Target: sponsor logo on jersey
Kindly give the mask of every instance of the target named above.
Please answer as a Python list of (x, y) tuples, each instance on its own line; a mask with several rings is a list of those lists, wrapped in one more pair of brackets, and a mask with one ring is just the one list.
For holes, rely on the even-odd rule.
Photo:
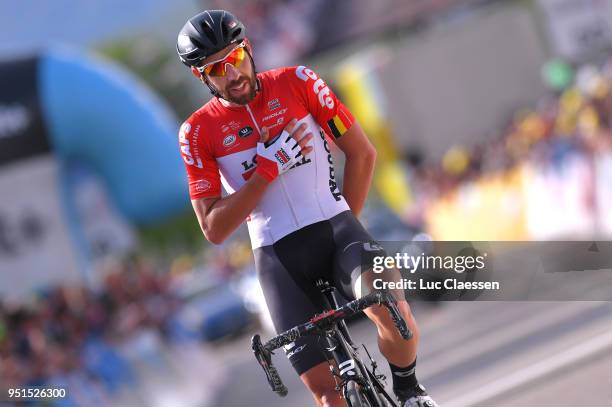
[(250, 161), (243, 161), (241, 164), (243, 168), (244, 172), (243, 170), (242, 176), (245, 181), (249, 180), (252, 175), (254, 172), (257, 164), (256, 161), (256, 155), (254, 155)]
[(274, 110), (280, 108), (280, 102), (278, 98), (276, 98), (268, 102), (268, 106), (269, 110)]
[(233, 120), (228, 123), (229, 127), (233, 130), (238, 130), (240, 127), (240, 123), (236, 121)]
[(211, 184), (209, 181), (205, 180), (200, 180), (195, 183), (195, 191), (198, 192), (205, 192), (211, 189)]
[(244, 171), (249, 171), (255, 168), (256, 164), (257, 164), (256, 159), (256, 155), (254, 155), (250, 161), (244, 161), (240, 164), (243, 166)]
[(263, 118), (262, 121), (265, 121), (275, 117), (280, 116), (286, 113), (288, 109), (289, 108), (284, 108), (284, 109), (277, 111)]
[(222, 125), (221, 128), (222, 132), (224, 133), (229, 131), (229, 126), (227, 125)]
[[(179, 134), (179, 138), (180, 148), (184, 162), (188, 165), (192, 166), (194, 165), (199, 168), (203, 168), (202, 160), (198, 157), (193, 155), (190, 147), (190, 143), (187, 139), (187, 133), (191, 130), (191, 126), (187, 123), (188, 127), (182, 126)], [(198, 145), (196, 144), (197, 139), (199, 130), (199, 126), (197, 126), (194, 135), (194, 145)], [(189, 131), (182, 131), (186, 129)]]
[(303, 154), (300, 161), (295, 163), (290, 169), (301, 166), (302, 165), (307, 164), (311, 162), (311, 159), (306, 157)]
[(238, 135), (240, 138), (244, 138), (249, 136), (249, 135), (253, 133), (253, 131), (252, 127), (248, 126), (246, 126), (239, 130)]
[(321, 138), (323, 142), (324, 148), (328, 155), (327, 159), (329, 166), (329, 188), (332, 195), (336, 201), (341, 201), (341, 193), (338, 187), (335, 177), (335, 172), (332, 155), (328, 144), (323, 131), (320, 130), (319, 133)]
[[(248, 181), (254, 172), (257, 164), (256, 159), (256, 155), (254, 155), (251, 160), (241, 162), (243, 169), (242, 178), (246, 181)], [(300, 160), (290, 167), (290, 169), (298, 167), (312, 162), (310, 158), (302, 155)]]
[(237, 139), (235, 135), (231, 134), (233, 135), (229, 135), (223, 139), (223, 145), (226, 147), (228, 147), (235, 143), (236, 139)]
[(318, 96), (318, 100), (321, 106), (329, 109), (333, 109), (335, 104), (333, 99), (331, 96), (331, 92), (329, 88), (322, 79), (317, 76), (313, 71), (303, 66), (299, 66), (296, 70), (296, 76), (302, 80), (306, 82), (311, 78), (314, 82), (312, 86), (313, 93)]
[(183, 123), (180, 129), (180, 132), (186, 135), (191, 131), (191, 124), (187, 122)]
[(284, 117), (281, 117), (277, 119), (276, 123), (271, 125), (267, 125), (267, 128), (270, 130), (275, 128), (283, 124), (284, 122)]

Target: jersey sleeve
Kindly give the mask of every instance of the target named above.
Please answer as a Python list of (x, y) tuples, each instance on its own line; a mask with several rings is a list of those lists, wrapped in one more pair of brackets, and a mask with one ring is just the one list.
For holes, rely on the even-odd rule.
[(212, 153), (203, 139), (202, 126), (191, 118), (183, 123), (179, 131), (179, 143), (181, 155), (187, 172), (190, 196), (192, 200), (201, 198), (216, 197), (221, 195), (221, 181), (217, 163)]
[(306, 108), (313, 116), (326, 133), (332, 136), (336, 139), (340, 137), (351, 127), (355, 120), (352, 114), (327, 85), (315, 72), (308, 68), (303, 66), (288, 68), (289, 81), (294, 92), (299, 97)]

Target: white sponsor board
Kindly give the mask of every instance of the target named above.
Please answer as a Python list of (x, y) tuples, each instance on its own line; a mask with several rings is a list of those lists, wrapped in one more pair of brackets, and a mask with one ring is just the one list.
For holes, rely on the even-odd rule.
[(577, 60), (591, 52), (599, 50), (612, 44), (612, 0), (538, 0), (547, 20), (550, 36), (557, 53), (562, 56), (573, 60)]
[(136, 243), (136, 237), (132, 228), (121, 216), (115, 208), (111, 199), (101, 180), (91, 171), (84, 168), (72, 168), (72, 172), (68, 178), (70, 200), (74, 205), (74, 211), (71, 211), (71, 217), (77, 221), (78, 227), (76, 232), (79, 236), (77, 249), (83, 252), (86, 260), (85, 265), (87, 269), (87, 281), (94, 284), (105, 267), (105, 261), (109, 259), (115, 259), (129, 252)]
[(555, 165), (550, 163), (540, 166), (532, 166), (525, 183), (526, 203), (526, 218), (529, 237), (534, 240), (553, 240), (557, 238), (580, 239), (592, 238), (595, 228), (595, 214), (591, 203), (593, 174), (588, 157), (580, 154), (568, 154), (563, 160)]
[(80, 279), (76, 255), (66, 225), (58, 186), (59, 170), (56, 160), (50, 156), (43, 155), (2, 166), (0, 173), (0, 297), (18, 299), (35, 289), (43, 287), (55, 282)]
[(595, 184), (596, 194), (597, 217), (598, 221), (597, 225), (598, 229), (597, 231), (602, 238), (608, 239), (612, 238), (612, 152), (608, 152), (597, 156), (595, 163), (596, 177)]

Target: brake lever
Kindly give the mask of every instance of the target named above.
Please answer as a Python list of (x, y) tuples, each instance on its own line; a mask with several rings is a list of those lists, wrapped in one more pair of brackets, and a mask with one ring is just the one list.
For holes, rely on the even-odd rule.
[(273, 355), (273, 352), (269, 351), (263, 347), (260, 336), (257, 334), (252, 337), (252, 349), (258, 362), (264, 370), (267, 379), (273, 391), (283, 398), (288, 394), (288, 390), (282, 381), (278, 372), (272, 362), (271, 356)]
[(382, 302), (388, 310), (395, 325), (403, 339), (408, 340), (413, 337), (413, 333), (408, 327), (406, 322), (401, 315), (397, 307), (397, 303), (395, 299), (391, 294), (387, 292), (380, 293), (383, 297)]

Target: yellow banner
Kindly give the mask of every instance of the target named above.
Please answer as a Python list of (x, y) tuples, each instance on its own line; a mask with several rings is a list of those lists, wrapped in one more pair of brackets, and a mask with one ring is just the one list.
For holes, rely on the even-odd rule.
[(525, 218), (525, 201), (523, 189), (524, 167), (518, 167), (507, 172), (492, 175), (471, 183), (463, 185), (452, 193), (439, 200), (428, 208), (425, 215), (426, 229), (435, 240), (463, 240), (484, 241), (507, 240), (527, 240), (528, 236)]

